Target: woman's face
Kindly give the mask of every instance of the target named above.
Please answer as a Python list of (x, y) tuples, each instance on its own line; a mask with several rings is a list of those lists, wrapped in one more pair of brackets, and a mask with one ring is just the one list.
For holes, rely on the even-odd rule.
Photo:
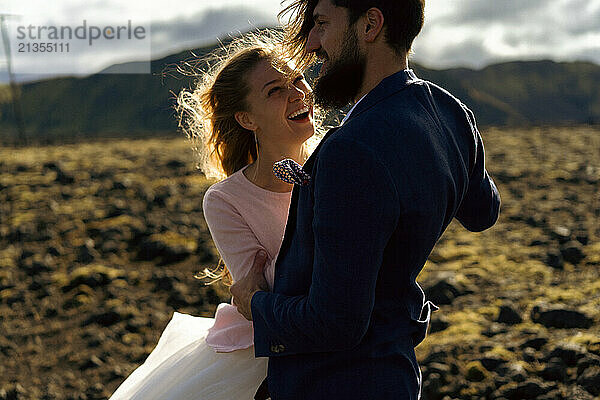
[[(270, 61), (263, 60), (253, 69), (248, 78), (248, 84), (251, 89), (246, 100), (249, 108), (242, 120), (249, 125), (244, 127), (256, 132), (259, 140), (263, 141), (263, 145), (280, 145), (286, 147), (290, 145), (303, 143), (314, 134), (313, 115), (313, 108), (309, 100), (311, 89), (302, 75), (288, 77), (273, 67)], [(287, 73), (293, 73), (290, 68)]]

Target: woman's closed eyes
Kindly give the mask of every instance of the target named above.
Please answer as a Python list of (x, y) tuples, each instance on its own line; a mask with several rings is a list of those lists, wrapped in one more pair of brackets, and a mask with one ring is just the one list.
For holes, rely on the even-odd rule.
[[(275, 86), (268, 91), (267, 96), (269, 97), (274, 94), (278, 92), (284, 88), (281, 86)], [(297, 77), (293, 82), (294, 85), (297, 86), (297, 84), (303, 80), (304, 80), (304, 76), (301, 75)]]

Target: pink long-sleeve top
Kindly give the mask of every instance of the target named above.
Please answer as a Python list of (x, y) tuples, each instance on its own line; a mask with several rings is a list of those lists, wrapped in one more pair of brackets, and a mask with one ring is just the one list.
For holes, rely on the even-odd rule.
[[(213, 185), (206, 191), (203, 201), (203, 212), (214, 242), (232, 277), (234, 282), (245, 276), (249, 271), (257, 252), (262, 248), (268, 255), (265, 276), (271, 290), (274, 282), (274, 265), (284, 234), (292, 192), (275, 192), (264, 189), (251, 182), (243, 173), (247, 166), (223, 180)], [(217, 308), (214, 325), (209, 330), (206, 341), (216, 352), (229, 352), (253, 346), (253, 329), (252, 322), (246, 320), (232, 304), (222, 303)]]

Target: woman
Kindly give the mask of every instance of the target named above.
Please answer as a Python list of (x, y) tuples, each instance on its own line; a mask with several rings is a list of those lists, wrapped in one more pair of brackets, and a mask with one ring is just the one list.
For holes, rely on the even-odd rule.
[[(272, 289), (274, 274), (274, 265), (284, 232), (291, 195), (292, 186), (276, 178), (272, 171), (274, 162), (287, 158), (303, 164), (308, 154), (307, 140), (314, 135), (313, 112), (310, 100), (310, 89), (304, 78), (282, 61), (276, 50), (276, 43), (272, 40), (252, 36), (231, 44), (229, 54), (212, 71), (205, 74), (203, 80), (193, 92), (183, 91), (179, 97), (183, 129), (194, 142), (200, 157), (200, 166), (207, 176), (228, 176), (207, 190), (203, 202), (204, 214), (215, 244), (226, 264), (223, 276), (230, 274), (234, 282), (247, 274), (257, 251), (263, 249), (269, 258), (265, 276)], [(220, 304), (214, 319), (188, 316), (176, 313), (162, 335), (157, 346), (145, 362), (120, 386), (110, 399), (196, 399), (211, 400), (252, 399), (258, 387), (266, 375), (267, 359), (254, 358), (252, 323), (243, 317), (232, 304)]]

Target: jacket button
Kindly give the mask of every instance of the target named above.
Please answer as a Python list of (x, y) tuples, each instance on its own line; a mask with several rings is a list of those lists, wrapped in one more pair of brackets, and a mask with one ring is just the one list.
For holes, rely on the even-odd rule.
[(285, 351), (285, 346), (280, 344), (278, 345), (271, 345), (270, 350), (274, 353), (280, 353), (284, 351)]

